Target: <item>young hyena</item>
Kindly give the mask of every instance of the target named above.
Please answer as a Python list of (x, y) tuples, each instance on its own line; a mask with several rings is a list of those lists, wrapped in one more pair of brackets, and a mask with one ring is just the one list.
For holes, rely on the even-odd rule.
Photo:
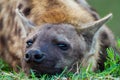
[(64, 69), (66, 66), (68, 71), (71, 71), (76, 72), (76, 68), (80, 65), (86, 67), (90, 64), (92, 64), (92, 66), (91, 70), (95, 71), (98, 69), (103, 70), (104, 68), (104, 62), (106, 59), (107, 54), (106, 52), (106, 48), (110, 47), (114, 47), (115, 45), (114, 37), (112, 33), (104, 24), (111, 18), (112, 14), (111, 14), (101, 19), (100, 20), (98, 14), (89, 6), (85, 0), (1, 0), (0, 3), (0, 56), (7, 62), (16, 70), (16, 65), (20, 65), (24, 71), (25, 73), (29, 74), (30, 70), (31, 69), (37, 73), (44, 74), (44, 73), (51, 74), (61, 73)]

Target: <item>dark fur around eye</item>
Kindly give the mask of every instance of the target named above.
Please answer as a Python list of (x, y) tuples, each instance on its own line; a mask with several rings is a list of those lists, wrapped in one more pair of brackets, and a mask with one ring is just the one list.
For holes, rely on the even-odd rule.
[(60, 49), (65, 51), (69, 49), (71, 47), (69, 45), (63, 42), (58, 43), (56, 44)]

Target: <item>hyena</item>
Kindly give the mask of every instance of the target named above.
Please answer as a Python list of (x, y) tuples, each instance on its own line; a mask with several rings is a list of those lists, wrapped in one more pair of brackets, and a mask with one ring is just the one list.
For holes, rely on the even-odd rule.
[(86, 67), (92, 64), (91, 70), (95, 71), (99, 69), (102, 70), (104, 69), (104, 63), (106, 59), (107, 55), (106, 48), (110, 47), (114, 47), (115, 45), (114, 37), (111, 31), (104, 24), (111, 18), (112, 14), (110, 14), (104, 18), (100, 19), (98, 14), (89, 6), (85, 0), (17, 0), (1, 0), (0, 3), (0, 56), (7, 62), (16, 70), (16, 65), (20, 65), (24, 71), (25, 73), (29, 74), (31, 68), (34, 72), (41, 74), (52, 74), (61, 73), (64, 69), (66, 66), (68, 71), (76, 72), (76, 67), (77, 69), (80, 64), (84, 67)]

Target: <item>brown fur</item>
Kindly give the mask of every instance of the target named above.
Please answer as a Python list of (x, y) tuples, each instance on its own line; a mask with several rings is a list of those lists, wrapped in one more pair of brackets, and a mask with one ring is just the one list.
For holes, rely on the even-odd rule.
[(21, 44), (19, 44), (21, 41), (19, 37), (20, 37), (20, 28), (17, 27), (17, 24), (15, 20), (15, 13), (14, 11), (16, 7), (16, 0), (1, 0), (0, 3), (1, 8), (0, 15), (0, 24), (1, 22), (0, 29), (0, 56), (7, 62), (15, 69), (16, 69), (16, 64), (20, 64), (20, 58), (22, 54), (21, 54), (22, 52), (20, 48), (21, 48)]
[[(20, 60), (23, 56), (24, 55), (23, 50), (24, 44), (25, 44), (21, 38), (22, 32), (18, 18), (16, 18), (15, 10), (17, 6), (22, 13), (29, 19), (34, 22), (37, 26), (40, 26), (46, 23), (53, 24), (58, 24), (65, 23), (69, 24), (74, 25), (74, 27), (81, 25), (86, 23), (95, 21), (97, 17), (93, 16), (98, 14), (93, 14), (93, 12), (95, 12), (88, 8), (87, 10), (84, 6), (83, 6), (74, 0), (1, 0), (0, 3), (0, 56), (7, 62), (16, 70), (16, 65), (21, 65)], [(102, 47), (105, 47), (106, 48), (112, 45), (114, 45), (113, 40), (114, 42), (114, 38), (111, 32), (106, 26), (102, 27), (99, 35), (100, 35), (98, 40), (99, 40), (102, 50), (105, 51)], [(89, 44), (91, 44), (92, 40), (91, 36), (88, 37), (90, 38), (86, 37), (86, 42)], [(97, 56), (95, 60), (98, 60), (99, 64), (100, 63), (97, 57), (99, 56), (97, 53), (96, 57)], [(88, 50), (90, 46), (91, 45), (88, 45)], [(104, 36), (108, 38), (104, 39), (103, 38), (105, 37)], [(99, 54), (99, 51), (98, 52)]]

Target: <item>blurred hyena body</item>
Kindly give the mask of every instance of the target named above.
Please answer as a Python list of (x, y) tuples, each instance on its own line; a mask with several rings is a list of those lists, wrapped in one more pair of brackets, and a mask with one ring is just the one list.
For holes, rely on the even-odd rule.
[(22, 57), (22, 56), (21, 52), (22, 54), (21, 47), (22, 49), (21, 45), (20, 34), (21, 29), (17, 27), (18, 25), (16, 21), (16, 17), (15, 17), (16, 15), (14, 11), (15, 11), (17, 0), (1, 0), (0, 3), (0, 57), (2, 58), (14, 68), (15, 68), (17, 63), (18, 64), (20, 65), (20, 57)]
[[(38, 26), (37, 29), (38, 30), (42, 25), (47, 24), (56, 24), (54, 25), (61, 24), (69, 24), (73, 26), (71, 27), (78, 28), (76, 27), (81, 26), (84, 24), (90, 23), (95, 21), (99, 19), (99, 17), (94, 10), (92, 10), (90, 6), (83, 0), (1, 0), (0, 3), (0, 56), (7, 62), (15, 69), (16, 69), (16, 65), (21, 65), (21, 59), (22, 61), (25, 53), (25, 39), (22, 38), (22, 37), (26, 38), (27, 40), (35, 34), (32, 34), (38, 32), (35, 30), (33, 30), (29, 31), (27, 38), (26, 37), (26, 29), (24, 29), (24, 25), (26, 24), (23, 20), (23, 22), (16, 16), (15, 9), (18, 8), (23, 15), (28, 19), (34, 23), (35, 23), (35, 26)], [(109, 46), (114, 46), (114, 39), (113, 35), (109, 29), (105, 26), (104, 26), (98, 31), (99, 33), (99, 35), (97, 35), (97, 40), (96, 40), (99, 47), (98, 48), (94, 48), (96, 49), (94, 57), (89, 60), (85, 60), (83, 63), (84, 66), (85, 65), (85, 67), (92, 59), (93, 66), (93, 70), (96, 70), (98, 66), (102, 69), (104, 64), (100, 64), (104, 62), (106, 55), (106, 48), (111, 47)], [(93, 43), (93, 39), (94, 35), (89, 35), (89, 29), (87, 35), (85, 34), (83, 38), (84, 38), (82, 42), (81, 40), (81, 43), (86, 43), (81, 46), (85, 46), (85, 51), (82, 53), (86, 53), (89, 52)], [(44, 65), (40, 65), (38, 66), (42, 68), (40, 70), (35, 68), (35, 70), (38, 70), (38, 72), (47, 73), (57, 73), (57, 70), (54, 70), (54, 69), (55, 68), (47, 67)], [(61, 65), (62, 69), (66, 67), (65, 66), (71, 67), (73, 63), (70, 63), (69, 65), (69, 58), (70, 57), (66, 56), (67, 61), (62, 64), (62, 60), (60, 63), (59, 61), (55, 63), (57, 67)], [(30, 65), (23, 61), (22, 64), (23, 64), (23, 68), (27, 73), (29, 72), (28, 69), (31, 68), (31, 64)], [(48, 70), (49, 71), (46, 71), (47, 69), (53, 69), (53, 71), (53, 72)], [(78, 58), (78, 61), (71, 61), (75, 63), (80, 61), (79, 60)], [(47, 65), (52, 64), (54, 63), (50, 63)], [(33, 32), (34, 33), (30, 34), (29, 33)], [(44, 29), (42, 28), (43, 31), (44, 33)], [(82, 59), (83, 57), (85, 58), (83, 54)], [(32, 66), (33, 69), (35, 67), (33, 66)], [(40, 36), (44, 36), (42, 35), (40, 34)], [(79, 54), (81, 53), (77, 53), (75, 54)], [(77, 52), (77, 48), (76, 51), (74, 52)], [(37, 65), (33, 63), (32, 63), (32, 64)], [(84, 63), (88, 63), (87, 64), (84, 64)], [(64, 29), (65, 31), (67, 30), (65, 29)], [(65, 57), (64, 55), (63, 59)], [(45, 69), (46, 69), (45, 72), (44, 69)], [(80, 31), (75, 31), (78, 32)], [(33, 48), (35, 47), (34, 45)]]

